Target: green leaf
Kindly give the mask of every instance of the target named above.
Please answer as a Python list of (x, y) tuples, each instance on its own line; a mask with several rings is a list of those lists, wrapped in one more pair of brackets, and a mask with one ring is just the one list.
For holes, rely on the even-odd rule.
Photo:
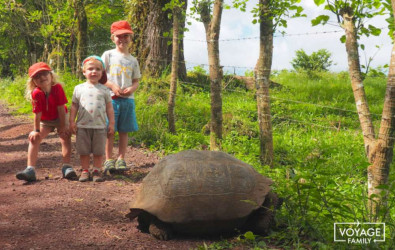
[(381, 29), (374, 27), (376, 26), (370, 25), (368, 27), (369, 29), (371, 34), (375, 36), (379, 36), (381, 33)]
[(373, 4), (373, 5), (376, 9), (380, 8), (381, 4), (381, 2), (379, 1), (375, 1)]
[(345, 43), (346, 41), (346, 37), (344, 34), (340, 39), (341, 43)]
[(244, 235), (245, 239), (249, 240), (253, 240), (251, 241), (255, 240), (255, 235), (250, 231), (246, 232)]
[(318, 6), (324, 3), (326, 1), (324, 0), (314, 0), (314, 3)]
[(312, 25), (315, 26), (319, 24), (323, 24), (323, 25), (327, 23), (329, 19), (329, 16), (325, 15), (321, 15), (315, 18), (316, 19), (311, 20)]
[(360, 46), (362, 50), (365, 50), (365, 46), (366, 45), (362, 44)]

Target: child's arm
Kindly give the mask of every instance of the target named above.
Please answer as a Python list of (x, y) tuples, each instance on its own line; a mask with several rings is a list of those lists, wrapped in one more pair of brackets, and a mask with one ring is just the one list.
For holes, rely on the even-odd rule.
[(58, 105), (57, 108), (60, 125), (58, 133), (61, 138), (65, 138), (69, 136), (69, 132), (67, 128), (66, 127), (66, 113), (64, 105)]
[(70, 129), (73, 134), (76, 134), (77, 129), (75, 121), (79, 105), (77, 104), (79, 103), (72, 102), (72, 105), (70, 111), (70, 115), (69, 119)]
[(115, 123), (114, 112), (112, 104), (112, 102), (107, 102), (106, 105), (106, 111), (109, 122), (108, 130), (108, 134), (112, 135), (113, 133), (114, 135), (114, 129)]
[(120, 87), (116, 84), (112, 82), (107, 81), (104, 85), (112, 90), (112, 91), (116, 96), (120, 96), (122, 91)]
[(28, 139), (29, 137), (29, 141), (33, 143), (36, 140), (40, 138), (40, 125), (42, 112), (38, 112), (40, 113), (34, 113), (34, 130), (31, 132), (30, 133)]
[(130, 95), (136, 91), (139, 86), (139, 79), (137, 78), (138, 79), (133, 79), (132, 82), (132, 86), (129, 87), (124, 89), (121, 96), (126, 97), (130, 96)]

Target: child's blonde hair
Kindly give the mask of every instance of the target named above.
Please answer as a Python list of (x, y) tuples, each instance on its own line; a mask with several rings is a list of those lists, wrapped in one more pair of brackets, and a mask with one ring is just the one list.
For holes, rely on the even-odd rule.
[[(35, 83), (34, 84), (34, 79), (31, 77), (29, 77), (26, 83), (25, 96), (26, 99), (30, 101), (32, 100), (31, 94), (36, 87), (37, 87)], [(51, 75), (52, 80), (51, 85), (53, 86), (58, 83), (58, 77), (56, 74), (51, 71), (49, 71)], [(63, 84), (61, 83), (58, 84), (61, 84), (63, 88)]]

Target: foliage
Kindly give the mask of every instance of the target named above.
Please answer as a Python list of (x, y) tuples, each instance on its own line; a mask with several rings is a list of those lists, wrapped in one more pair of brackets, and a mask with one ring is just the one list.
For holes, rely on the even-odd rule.
[[(0, 0), (0, 17), (2, 21), (0, 25), (0, 75), (13, 77), (18, 75), (22, 72), (26, 72), (29, 65), (38, 61), (45, 61), (54, 66), (58, 57), (61, 62), (57, 67), (75, 67), (74, 62), (76, 35), (76, 24), (73, 1), (50, 0), (44, 1), (16, 1)], [(98, 1), (85, 1), (85, 6), (89, 23), (88, 46), (88, 53), (93, 54), (101, 54), (113, 45), (110, 39), (110, 26), (113, 21), (124, 17), (124, 6), (118, 2), (100, 0)]]
[(265, 11), (268, 16), (272, 19), (273, 23), (273, 31), (278, 31), (279, 27), (287, 28), (287, 19), (290, 18), (302, 17), (306, 17), (306, 15), (301, 13), (304, 11), (302, 6), (298, 5), (301, 1), (299, 0), (288, 0), (284, 1), (269, 1), (268, 3), (270, 10), (262, 10), (262, 6), (258, 5), (252, 10), (253, 18), (252, 24), (260, 23), (259, 16), (261, 11)]
[[(272, 246), (287, 248), (348, 249), (348, 246), (333, 242), (333, 222), (368, 221), (366, 204), (367, 162), (363, 148), (363, 140), (348, 75), (346, 72), (335, 73), (325, 72), (316, 72), (317, 78), (311, 79), (307, 74), (284, 71), (275, 73), (271, 80), (281, 83), (283, 89), (271, 89), (271, 96), (273, 129), (275, 152), (275, 164), (273, 169), (261, 165), (259, 159), (259, 144), (256, 105), (254, 93), (238, 89), (229, 89), (223, 92), (224, 134), (222, 150), (251, 165), (261, 173), (273, 179), (275, 183), (273, 189), (285, 200), (277, 215), (277, 227), (270, 236), (263, 238), (247, 233), (233, 239), (224, 240), (201, 246), (200, 249), (225, 249), (244, 246), (248, 248), (263, 249)], [(176, 135), (167, 132), (167, 86), (162, 86), (166, 76), (160, 79), (142, 79), (140, 88), (136, 93), (136, 109), (140, 130), (130, 135), (133, 143), (167, 154), (178, 152), (185, 149), (208, 149), (209, 137), (204, 131), (210, 119), (210, 92), (200, 88), (194, 88), (191, 83), (183, 82), (177, 92), (176, 112), (178, 129)], [(0, 83), (0, 97), (24, 113), (31, 113), (31, 106), (23, 97), (26, 76), (14, 80), (2, 79)], [(380, 122), (386, 82), (385, 78), (368, 76), (364, 83), (375, 122)], [(395, 174), (393, 162), (390, 174), (390, 197), (387, 210), (383, 210), (381, 215), (387, 226), (387, 239), (393, 238), (395, 230), (394, 221), (395, 210), (394, 197)], [(65, 83), (66, 95), (70, 98), (73, 88), (80, 81), (70, 74), (63, 74), (60, 80)], [(389, 239), (387, 242), (365, 247), (369, 248), (391, 249), (393, 243)]]
[(332, 65), (333, 61), (330, 60), (331, 56), (331, 54), (328, 50), (324, 49), (321, 49), (316, 52), (314, 52), (310, 55), (306, 54), (306, 52), (302, 49), (296, 51), (296, 56), (291, 62), (292, 65), (295, 70), (299, 71), (304, 70), (308, 72), (321, 71), (329, 71), (329, 67)]
[(367, 76), (373, 77), (377, 77), (386, 78), (388, 73), (388, 64), (385, 65), (376, 67), (377, 68), (370, 68), (370, 69), (367, 74)]
[[(357, 34), (357, 38), (363, 35), (368, 36), (372, 35), (377, 36), (381, 34), (381, 29), (371, 24), (366, 26), (365, 23), (366, 19), (370, 19), (376, 16), (385, 14), (387, 10), (385, 6), (382, 2), (383, 1), (375, 0), (349, 1), (345, 0), (333, 0), (329, 1), (321, 0), (313, 0), (317, 6), (324, 4), (324, 9), (329, 11), (335, 14), (336, 22), (341, 26), (343, 19), (343, 14), (347, 13), (352, 16), (355, 22), (356, 26)], [(331, 16), (327, 15), (320, 15), (311, 21), (312, 25), (315, 26), (321, 24), (325, 24), (329, 22)], [(340, 40), (344, 43), (346, 38), (344, 34)]]

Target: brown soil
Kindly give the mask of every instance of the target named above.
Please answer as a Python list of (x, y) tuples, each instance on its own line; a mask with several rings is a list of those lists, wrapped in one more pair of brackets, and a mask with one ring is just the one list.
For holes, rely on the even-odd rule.
[[(0, 103), (0, 249), (191, 249), (210, 243), (208, 239), (188, 238), (179, 238), (168, 241), (160, 241), (145, 233), (138, 230), (136, 221), (130, 221), (124, 215), (129, 212), (128, 205), (134, 198), (142, 179), (158, 161), (160, 156), (143, 148), (129, 147), (127, 154), (127, 162), (133, 165), (132, 169), (123, 175), (117, 175), (106, 178), (105, 182), (100, 183), (71, 181), (61, 178), (61, 148), (59, 140), (55, 134), (51, 134), (41, 145), (36, 172), (38, 180), (32, 183), (26, 183), (15, 178), (15, 174), (25, 168), (28, 143), (28, 134), (32, 129), (32, 118), (11, 116), (6, 104)], [(75, 169), (79, 169), (79, 163), (78, 156), (73, 149), (72, 160)], [(75, 140), (73, 136), (73, 148)]]

